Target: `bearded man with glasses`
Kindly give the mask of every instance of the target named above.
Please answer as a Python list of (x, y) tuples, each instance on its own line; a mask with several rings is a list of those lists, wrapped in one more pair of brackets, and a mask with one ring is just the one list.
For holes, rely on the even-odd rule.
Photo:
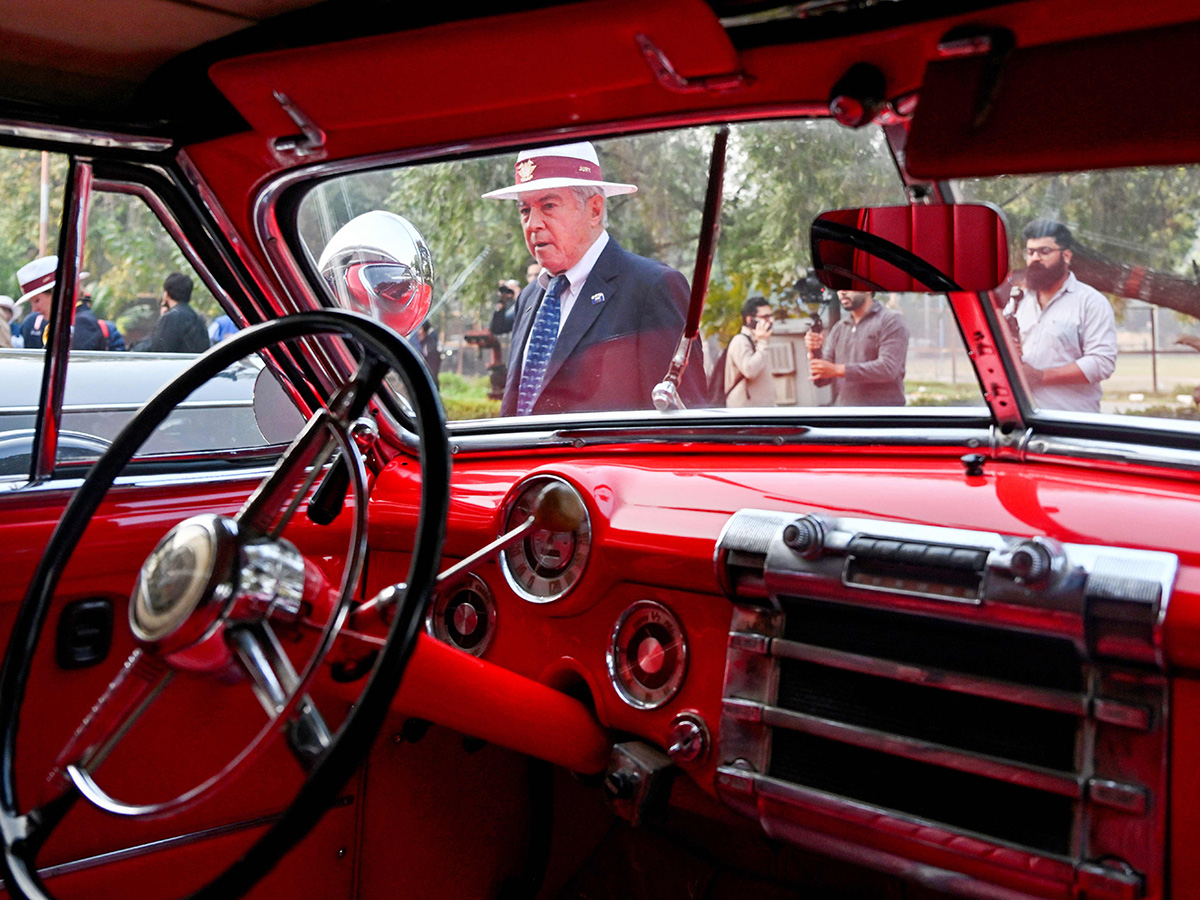
[(1023, 373), (1037, 407), (1047, 409), (1100, 412), (1101, 382), (1113, 373), (1117, 356), (1115, 317), (1110, 303), (1099, 291), (1079, 281), (1070, 269), (1074, 243), (1070, 230), (1064, 224), (1048, 219), (1036, 219), (1025, 226), (1025, 290), (1016, 289), (1005, 315), (1014, 316), (1019, 329)]

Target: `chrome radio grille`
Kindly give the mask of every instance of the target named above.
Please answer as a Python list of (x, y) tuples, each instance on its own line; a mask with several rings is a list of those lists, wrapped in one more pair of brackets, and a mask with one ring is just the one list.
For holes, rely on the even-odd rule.
[[(759, 819), (771, 835), (882, 866), (970, 896), (1060, 896), (1069, 891), (1130, 900), (1162, 890), (1166, 773), (1166, 684), (1158, 663), (1159, 631), (1178, 561), (1166, 554), (1083, 546), (860, 519), (834, 519), (752, 511), (735, 515), (722, 534), (716, 560), (734, 605), (719, 743), (718, 787), (728, 804)], [(865, 568), (855, 555), (865, 544), (872, 559)], [(776, 530), (768, 542), (762, 535), (771, 522)]]

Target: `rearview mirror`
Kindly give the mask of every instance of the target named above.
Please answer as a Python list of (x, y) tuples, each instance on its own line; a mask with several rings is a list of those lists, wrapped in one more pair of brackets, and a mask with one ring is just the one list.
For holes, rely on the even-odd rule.
[(944, 204), (927, 206), (907, 206), (845, 209), (823, 213), (814, 221), (811, 232), (812, 257), (815, 272), (824, 284), (835, 290), (877, 290), (903, 292), (990, 291), (1005, 281), (1009, 270), (1007, 235), (1003, 220), (995, 208), (981, 204)]

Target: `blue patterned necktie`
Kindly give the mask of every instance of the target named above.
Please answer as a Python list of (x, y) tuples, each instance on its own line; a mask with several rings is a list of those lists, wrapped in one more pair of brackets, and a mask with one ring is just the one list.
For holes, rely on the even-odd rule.
[(526, 348), (525, 359), (518, 392), (517, 415), (529, 415), (540, 393), (551, 355), (558, 337), (561, 314), (560, 294), (567, 285), (567, 276), (557, 275), (551, 281), (535, 318)]

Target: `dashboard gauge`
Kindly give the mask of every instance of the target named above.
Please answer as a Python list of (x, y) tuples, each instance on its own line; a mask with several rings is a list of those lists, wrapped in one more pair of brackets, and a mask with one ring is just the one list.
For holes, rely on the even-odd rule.
[(527, 601), (540, 604), (556, 601), (569, 592), (579, 580), (587, 563), (591, 544), (591, 528), (585, 505), (575, 488), (559, 477), (546, 475), (532, 477), (524, 483), (505, 515), (503, 530), (507, 532), (525, 522), (533, 512), (535, 500), (549, 483), (557, 483), (575, 494), (584, 513), (578, 526), (569, 531), (554, 531), (544, 528), (534, 528), (520, 540), (503, 551), (500, 557), (502, 571), (514, 591)]
[(609, 676), (619, 695), (632, 706), (643, 709), (657, 708), (670, 700), (678, 692), (686, 674), (688, 654), (682, 625), (669, 608), (655, 601), (643, 600), (628, 607), (618, 619), (613, 631), (607, 657)]
[(472, 573), (466, 580), (449, 591), (436, 593), (428, 611), (426, 622), (426, 631), (436, 638), (475, 656), (481, 656), (490, 644), (496, 627), (496, 605), (485, 582)]

